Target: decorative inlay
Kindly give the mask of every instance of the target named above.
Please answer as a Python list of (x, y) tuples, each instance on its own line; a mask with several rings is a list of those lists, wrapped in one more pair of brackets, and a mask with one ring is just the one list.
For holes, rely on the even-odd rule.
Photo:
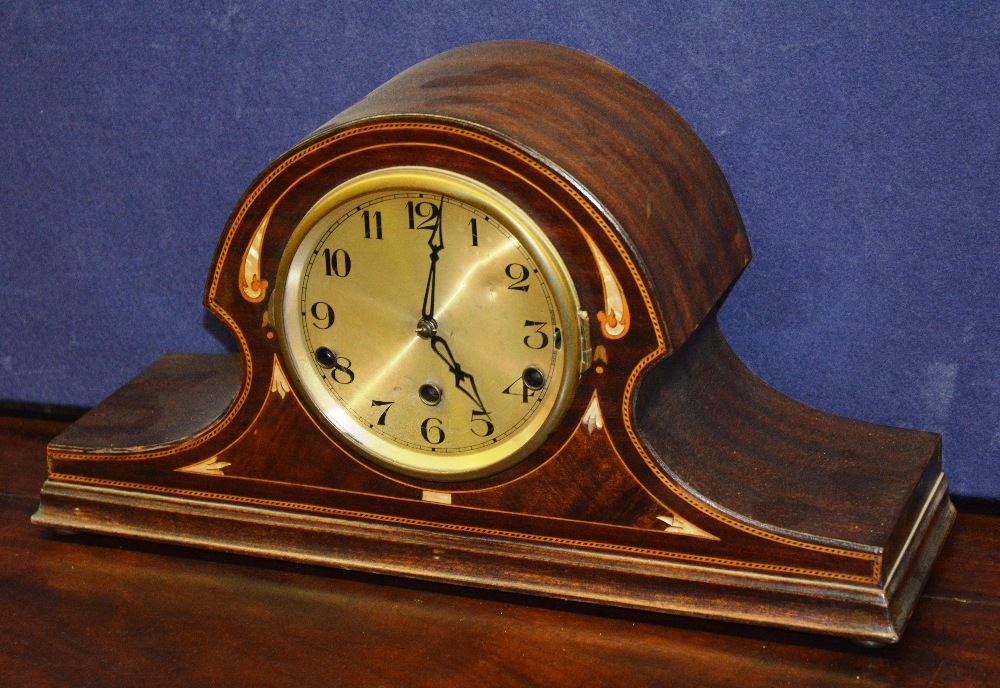
[[(228, 253), (250, 208), (272, 182), (291, 166), (303, 158), (350, 137), (373, 132), (403, 129), (444, 132), (485, 143), (520, 160), (556, 183), (576, 201), (601, 228), (634, 279), (657, 340), (657, 348), (639, 361), (628, 378), (621, 404), (622, 415), (630, 442), (648, 467), (670, 491), (691, 505), (728, 526), (774, 541), (814, 551), (829, 551), (840, 556), (870, 558), (874, 561), (877, 579), (879, 562), (878, 556), (856, 553), (844, 548), (832, 548), (779, 535), (732, 518), (693, 496), (664, 472), (645, 450), (634, 429), (631, 417), (631, 393), (644, 370), (670, 348), (669, 339), (658, 317), (650, 294), (638, 269), (632, 261), (626, 248), (600, 212), (567, 181), (529, 156), (487, 134), (439, 123), (405, 122), (379, 122), (345, 129), (297, 151), (280, 162), (244, 198), (243, 204), (228, 225), (213, 271), (207, 295), (209, 309), (227, 324), (236, 337), (244, 356), (245, 378), (241, 393), (223, 420), (191, 441), (172, 446), (164, 450), (135, 455), (137, 459), (157, 458), (190, 449), (216, 436), (235, 418), (249, 395), (253, 380), (252, 360), (249, 354), (249, 346), (239, 326), (227, 310), (215, 300)], [(628, 327), (627, 307), (618, 281), (601, 252), (579, 224), (580, 233), (590, 246), (606, 289), (608, 276), (620, 300), (623, 315), (613, 327)], [(60, 459), (81, 459), (78, 453), (49, 451), (49, 457)], [(261, 240), (271, 213), (269, 209), (255, 233)], [(602, 331), (608, 339), (621, 338), (625, 331), (613, 337), (603, 329), (607, 323), (602, 322)], [(327, 160), (324, 165), (335, 164), (342, 155)], [(308, 172), (295, 182), (300, 182), (322, 166)], [(606, 293), (605, 308), (614, 311)], [(244, 266), (250, 252), (249, 247), (244, 257)], [(598, 313), (598, 320), (607, 313)], [(489, 163), (492, 158), (481, 158)], [(288, 193), (293, 184), (283, 191)], [(284, 379), (286, 394), (289, 389)], [(276, 391), (272, 378), (272, 391)]]
[[(732, 559), (611, 543), (569, 539), (552, 536), (423, 520), (364, 511), (352, 511), (333, 507), (257, 498), (251, 496), (226, 494), (139, 484), (96, 478), (88, 478), (58, 473), (50, 474), (50, 479), (114, 488), (132, 489), (186, 497), (203, 498), (267, 507), (289, 508), (334, 516), (440, 529), (444, 530), (514, 538), (531, 542), (577, 546), (643, 556), (650, 556), (683, 561), (741, 568), (767, 573), (805, 575), (848, 582), (871, 583), (879, 580), (878, 556), (867, 553), (847, 553), (853, 558), (869, 560), (875, 566), (871, 575), (860, 575), (842, 572)], [(844, 551), (816, 545), (816, 550), (838, 555)]]
[(223, 469), (231, 465), (230, 463), (220, 461), (216, 455), (212, 457), (190, 465), (176, 469), (175, 471), (214, 476), (224, 476)]
[(275, 354), (273, 364), (271, 385), (269, 391), (278, 393), (282, 400), (290, 391), (290, 387), (286, 376), (283, 371), (276, 355)]
[(424, 501), (443, 504), (452, 504), (452, 497), (451, 493), (446, 493), (424, 490), (422, 493), (422, 500)]
[(240, 290), (245, 299), (253, 303), (259, 303), (264, 299), (268, 285), (267, 280), (261, 279), (261, 270), (260, 265), (261, 249), (264, 235), (271, 216), (270, 208), (255, 231), (243, 257), (242, 268), (239, 277)]
[(587, 234), (582, 233), (593, 255), (601, 277), (604, 295), (604, 309), (596, 314), (601, 326), (602, 333), (609, 339), (619, 339), (627, 333), (630, 323), (630, 318), (627, 305), (623, 295), (622, 287), (603, 254), (592, 239)]
[(581, 420), (581, 424), (587, 429), (588, 434), (592, 435), (595, 430), (599, 430), (604, 428), (604, 422), (602, 413), (600, 409), (597, 393), (595, 391), (587, 408)]
[(667, 525), (664, 532), (675, 534), (714, 540), (719, 540), (719, 538), (699, 528), (688, 521), (674, 514), (668, 515), (661, 515), (656, 518)]
[(592, 363), (596, 372), (599, 374), (603, 374), (608, 363), (608, 358), (606, 348), (604, 345), (598, 345), (593, 349), (592, 358)]

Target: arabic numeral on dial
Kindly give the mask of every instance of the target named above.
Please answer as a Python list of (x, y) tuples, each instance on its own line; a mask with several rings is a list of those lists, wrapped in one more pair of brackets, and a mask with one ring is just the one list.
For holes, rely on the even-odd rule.
[(391, 406), (396, 402), (390, 401), (372, 400), (371, 405), (372, 408), (383, 408), (376, 424), (382, 426), (386, 425), (386, 418)]
[(471, 247), (478, 247), (478, 236), (477, 219), (473, 217), (470, 221), (471, 239)]
[(351, 361), (345, 357), (337, 356), (334, 361), (332, 366), (331, 377), (334, 381), (340, 384), (350, 384), (355, 380), (355, 375), (351, 368)]
[(513, 283), (508, 286), (508, 290), (515, 290), (524, 292), (528, 291), (530, 285), (524, 284), (528, 279), (530, 275), (529, 269), (524, 265), (516, 263), (511, 263), (506, 266), (505, 273), (509, 279), (513, 280)]
[(323, 251), (327, 276), (333, 276), (344, 277), (348, 276), (351, 270), (351, 259), (348, 253), (343, 249), (336, 249), (331, 252), (329, 248), (325, 248)]
[(530, 388), (522, 376), (519, 377), (506, 388), (502, 392), (503, 394), (521, 397), (522, 403), (528, 403), (529, 399), (535, 396), (536, 391)]
[(334, 324), (335, 318), (334, 308), (330, 304), (323, 302), (317, 302), (312, 305), (311, 309), (311, 313), (317, 322), (313, 322), (313, 326), (322, 329), (328, 329)]
[(490, 419), (489, 413), (484, 411), (474, 411), (471, 412), (471, 423), (474, 427), (470, 428), (473, 433), (480, 437), (488, 437), (494, 434), (495, 428)]
[(445, 433), (441, 425), (441, 420), (435, 417), (431, 417), (424, 420), (421, 425), (421, 435), (426, 442), (433, 445), (441, 444), (445, 438)]
[[(316, 362), (323, 368), (331, 371), (330, 376), (336, 382), (342, 384), (349, 384), (354, 381), (355, 375), (351, 368), (351, 361), (345, 357), (340, 356), (327, 347), (321, 347), (316, 350), (314, 354)], [(323, 378), (327, 377), (324, 373)]]
[(428, 201), (421, 201), (419, 202), (407, 201), (407, 210), (410, 229), (435, 229), (440, 212), (439, 207)]
[(372, 214), (366, 209), (362, 214), (364, 226), (364, 239), (371, 239), (374, 231), (374, 237), (377, 241), (383, 239), (382, 230), (382, 216), (380, 211), (377, 211)]
[(530, 327), (535, 328), (534, 332), (524, 337), (523, 342), (529, 348), (536, 350), (540, 350), (546, 348), (549, 343), (549, 336), (542, 330), (548, 323), (526, 320), (523, 327)]

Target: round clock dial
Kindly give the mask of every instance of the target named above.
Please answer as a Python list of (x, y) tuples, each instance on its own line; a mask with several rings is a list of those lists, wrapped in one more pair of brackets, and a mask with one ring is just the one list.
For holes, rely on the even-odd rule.
[(577, 295), (565, 266), (538, 224), (503, 195), (467, 177), (431, 168), (399, 167), (367, 173), (331, 190), (306, 214), (293, 235), (280, 269), (276, 299), (281, 346), (295, 385), (320, 420), (368, 458), (401, 473), (434, 480), (458, 480), (492, 474), (512, 465), (542, 443), (568, 406), (581, 373), (582, 332)]

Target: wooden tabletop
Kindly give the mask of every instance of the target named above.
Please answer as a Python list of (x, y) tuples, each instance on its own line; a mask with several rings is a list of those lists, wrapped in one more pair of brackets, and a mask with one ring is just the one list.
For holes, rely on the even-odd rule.
[(901, 643), (866, 649), (845, 640), (410, 581), (91, 535), (62, 536), (29, 524), (45, 474), (45, 444), (66, 425), (53, 421), (0, 417), (0, 684), (14, 686), (444, 686), (922, 686), (994, 686), (1000, 678), (1000, 518), (961, 513)]

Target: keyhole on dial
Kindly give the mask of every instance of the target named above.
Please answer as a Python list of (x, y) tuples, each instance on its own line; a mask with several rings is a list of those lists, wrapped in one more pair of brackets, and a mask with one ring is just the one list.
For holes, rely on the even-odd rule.
[(418, 395), (425, 404), (432, 406), (436, 405), (441, 402), (442, 394), (440, 388), (431, 384), (423, 384), (418, 391)]
[(543, 372), (537, 368), (533, 367), (528, 367), (523, 371), (522, 376), (523, 383), (530, 389), (535, 390), (541, 389), (545, 383), (545, 377)]
[(335, 353), (328, 348), (324, 347), (321, 347), (316, 350), (315, 355), (316, 360), (319, 365), (325, 368), (331, 368), (335, 365), (337, 358)]

